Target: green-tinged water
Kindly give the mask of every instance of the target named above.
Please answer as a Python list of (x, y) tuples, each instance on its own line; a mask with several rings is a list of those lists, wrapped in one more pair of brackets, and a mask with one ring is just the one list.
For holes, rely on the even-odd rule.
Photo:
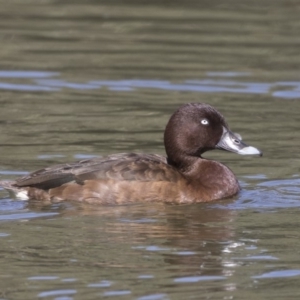
[(264, 157), (244, 157), (228, 153), (214, 151), (204, 156), (224, 162), (233, 170), (243, 187), (242, 192), (234, 198), (213, 203), (177, 206), (157, 204), (99, 207), (64, 202), (47, 206), (11, 199), (6, 191), (0, 189), (0, 299), (122, 299), (154, 300), (169, 299), (298, 299), (300, 274), (299, 244), (300, 210), (300, 138), (300, 52), (300, 5), (298, 1), (183, 1), (13, 1), (0, 1), (0, 180), (12, 179), (47, 165), (120, 152), (142, 152), (163, 154), (163, 130), (170, 115), (180, 104), (190, 102), (208, 102), (224, 114), (232, 130), (241, 134), (247, 143), (262, 150)]

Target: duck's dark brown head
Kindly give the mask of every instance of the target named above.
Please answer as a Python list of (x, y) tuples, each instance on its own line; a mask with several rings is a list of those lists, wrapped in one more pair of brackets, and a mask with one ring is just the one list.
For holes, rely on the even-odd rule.
[(261, 155), (260, 151), (254, 147), (248, 146), (241, 141), (241, 137), (237, 134), (232, 133), (229, 129), (224, 117), (215, 109), (210, 105), (202, 103), (189, 103), (178, 108), (171, 117), (166, 127), (164, 137), (164, 141), (169, 163), (177, 167), (181, 168), (183, 163), (190, 158), (199, 157), (206, 151), (216, 149), (220, 149), (241, 154), (252, 154)]

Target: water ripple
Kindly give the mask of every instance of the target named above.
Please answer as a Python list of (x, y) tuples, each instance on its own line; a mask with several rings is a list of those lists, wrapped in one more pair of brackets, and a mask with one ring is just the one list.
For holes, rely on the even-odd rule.
[(148, 295), (137, 298), (137, 300), (158, 300), (169, 299), (166, 294), (150, 294), (152, 295)]
[(103, 293), (104, 296), (120, 296), (127, 295), (131, 294), (131, 291), (127, 290), (117, 290), (115, 291), (108, 291)]
[(208, 281), (223, 280), (227, 278), (224, 276), (189, 276), (187, 277), (182, 277), (174, 279), (174, 282), (181, 283), (191, 283), (204, 281)]
[(238, 210), (243, 209), (255, 209), (261, 211), (267, 209), (286, 208), (290, 208), (295, 207), (300, 208), (300, 178), (289, 178), (291, 179), (271, 180), (265, 180), (255, 185), (253, 189), (245, 187), (238, 196), (237, 200), (233, 202), (227, 203), (225, 202), (211, 205), (221, 208)]
[(175, 83), (164, 80), (140, 80), (136, 79), (128, 80), (93, 80), (85, 82), (72, 82), (57, 78), (53, 79), (61, 74), (57, 72), (16, 71), (6, 71), (4, 70), (0, 72), (0, 78), (7, 79), (13, 78), (31, 80), (30, 84), (26, 83), (20, 83), (0, 82), (0, 89), (6, 90), (29, 91), (35, 92), (36, 91), (58, 91), (64, 88), (79, 90), (90, 90), (106, 88), (112, 91), (131, 91), (144, 88), (159, 89), (173, 91), (184, 91), (204, 93), (227, 93), (250, 94), (271, 94), (272, 96), (287, 99), (296, 99), (300, 98), (300, 81), (257, 82), (230, 80), (223, 80), (222, 78), (246, 77), (251, 75), (250, 73), (236, 72), (232, 71), (224, 72), (207, 72), (207, 78), (194, 80), (187, 80)]
[(77, 293), (77, 291), (72, 289), (73, 290), (70, 289), (66, 290), (58, 290), (48, 291), (42, 292), (38, 294), (38, 297), (48, 297), (55, 296), (68, 295), (72, 295)]
[(30, 219), (42, 217), (51, 217), (59, 214), (57, 213), (52, 212), (44, 213), (38, 213), (28, 212), (26, 213), (20, 213), (8, 214), (0, 215), (0, 221), (17, 220)]
[(251, 278), (258, 279), (275, 278), (284, 278), (291, 277), (300, 276), (300, 270), (298, 269), (294, 269), (296, 270), (283, 270), (268, 272), (261, 275), (255, 276), (254, 276)]

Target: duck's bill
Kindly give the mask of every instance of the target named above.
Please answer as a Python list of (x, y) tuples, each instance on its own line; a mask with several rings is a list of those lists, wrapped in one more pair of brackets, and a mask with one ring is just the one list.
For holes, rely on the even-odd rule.
[(242, 141), (241, 136), (230, 131), (224, 128), (224, 132), (223, 135), (220, 140), (216, 146), (217, 149), (220, 149), (236, 153), (242, 155), (257, 155), (262, 156), (262, 152), (256, 148), (251, 146), (249, 146)]

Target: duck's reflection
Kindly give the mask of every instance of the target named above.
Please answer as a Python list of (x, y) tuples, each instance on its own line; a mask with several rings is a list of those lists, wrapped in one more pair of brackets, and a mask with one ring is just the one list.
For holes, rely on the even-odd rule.
[[(36, 210), (52, 210), (59, 211), (61, 216), (68, 217), (83, 217), (88, 236), (96, 238), (92, 243), (97, 243), (97, 237), (106, 236), (107, 242), (121, 249), (127, 244), (138, 257), (141, 252), (143, 257), (148, 256), (163, 260), (163, 268), (175, 273), (180, 269), (180, 274), (188, 274), (211, 276), (229, 276), (233, 266), (227, 267), (231, 263), (225, 260), (235, 239), (234, 222), (237, 212), (218, 207), (215, 203), (187, 205), (171, 205), (157, 204), (118, 206), (98, 206), (74, 204), (67, 202), (45, 207), (39, 207), (37, 203), (29, 202), (29, 208)], [(232, 200), (225, 200), (227, 203)]]

